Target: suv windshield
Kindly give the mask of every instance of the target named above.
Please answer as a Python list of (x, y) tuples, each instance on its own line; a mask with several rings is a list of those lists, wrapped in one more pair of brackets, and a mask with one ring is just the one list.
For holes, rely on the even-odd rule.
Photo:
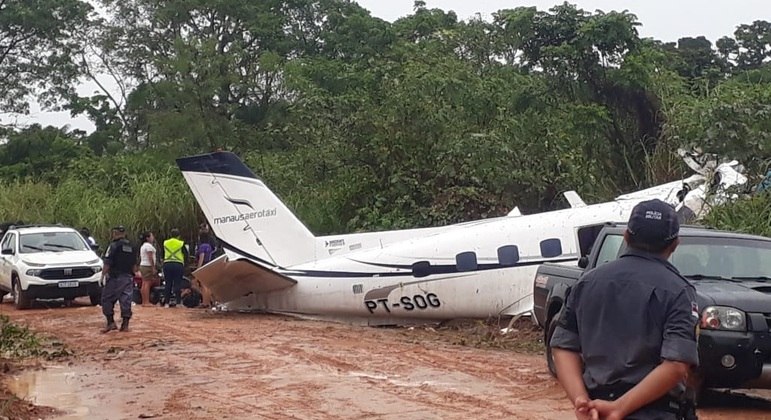
[(768, 280), (771, 275), (771, 242), (751, 239), (729, 238), (695, 237), (681, 236), (681, 242), (669, 260), (675, 265), (684, 277), (690, 277), (694, 280), (705, 279), (728, 279), (745, 281), (762, 280)]
[(52, 251), (56, 252), (76, 250), (87, 250), (89, 249), (81, 236), (75, 232), (47, 232), (43, 233), (36, 233), (20, 234), (20, 246), (19, 253), (33, 253), (47, 251)]

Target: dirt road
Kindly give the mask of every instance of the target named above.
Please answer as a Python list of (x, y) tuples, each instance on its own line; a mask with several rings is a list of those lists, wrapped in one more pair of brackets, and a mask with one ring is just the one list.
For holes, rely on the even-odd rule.
[[(97, 307), (84, 306), (16, 311), (7, 303), (0, 305), (0, 312), (36, 331), (57, 337), (76, 354), (67, 362), (39, 371), (26, 371), (5, 381), (14, 392), (69, 413), (61, 419), (209, 418), (320, 419), (358, 418), (397, 419), (497, 418), (516, 419), (571, 419), (571, 410), (555, 380), (549, 376), (542, 356), (509, 350), (482, 349), (454, 344), (451, 334), (421, 329), (378, 329), (254, 314), (214, 313), (183, 308), (135, 307), (131, 332), (99, 334), (103, 319)], [(743, 397), (715, 395), (715, 403), (700, 412), (700, 419), (758, 419), (771, 417), (771, 402)]]

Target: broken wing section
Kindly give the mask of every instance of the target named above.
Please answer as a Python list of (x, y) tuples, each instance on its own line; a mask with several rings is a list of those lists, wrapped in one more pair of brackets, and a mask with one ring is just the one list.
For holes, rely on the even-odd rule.
[(211, 291), (215, 300), (222, 302), (231, 301), (253, 293), (257, 294), (266, 293), (292, 287), (297, 283), (295, 280), (264, 267), (247, 259), (230, 259), (227, 254), (219, 257), (193, 272), (193, 276)]

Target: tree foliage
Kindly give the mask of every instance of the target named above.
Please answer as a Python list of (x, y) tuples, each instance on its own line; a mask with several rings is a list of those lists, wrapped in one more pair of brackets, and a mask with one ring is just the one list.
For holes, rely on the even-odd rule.
[(92, 9), (88, 2), (80, 0), (0, 0), (0, 112), (24, 112), (28, 110), (28, 95), (36, 93), (43, 104), (48, 105), (67, 93), (79, 74), (75, 60), (76, 53), (83, 45), (80, 35), (89, 24), (89, 13)]
[[(97, 83), (103, 91), (85, 98), (63, 89), (71, 114), (88, 116), (97, 128), (89, 134), (36, 126), (4, 133), (7, 143), (0, 147), (1, 178), (15, 191), (56, 194), (56, 207), (39, 217), (109, 226), (104, 217), (129, 219), (136, 229), (154, 226), (188, 226), (193, 231), (195, 224), (179, 217), (200, 218), (172, 161), (175, 157), (220, 149), (236, 151), (318, 233), (435, 225), (506, 214), (514, 205), (529, 213), (563, 207), (560, 193), (574, 188), (589, 201), (608, 199), (621, 193), (690, 175), (674, 153), (677, 147), (694, 145), (743, 162), (752, 171), (760, 171), (769, 160), (771, 113), (770, 23), (758, 21), (737, 27), (734, 34), (713, 42), (702, 36), (683, 37), (673, 44), (639, 37), (637, 17), (627, 11), (586, 11), (566, 2), (544, 11), (531, 6), (500, 10), (489, 21), (477, 18), (461, 21), (456, 14), (416, 1), (412, 13), (389, 24), (349, 0), (124, 0), (99, 0), (105, 14), (89, 20), (87, 7), (75, 0), (35, 0), (30, 27), (48, 28), (32, 30), (38, 61), (0, 62), (0, 72), (26, 62), (40, 67), (4, 82), (6, 106), (18, 107), (33, 85), (56, 80), (62, 88), (77, 74)], [(9, 31), (12, 14), (32, 10), (32, 2), (0, 1), (0, 33)], [(66, 197), (93, 191), (96, 203), (85, 219), (68, 210), (77, 204)], [(166, 213), (163, 196), (175, 197), (184, 211)], [(117, 88), (108, 89), (97, 75), (106, 75)], [(145, 196), (154, 186), (165, 192)], [(67, 65), (53, 69), (56, 59)]]

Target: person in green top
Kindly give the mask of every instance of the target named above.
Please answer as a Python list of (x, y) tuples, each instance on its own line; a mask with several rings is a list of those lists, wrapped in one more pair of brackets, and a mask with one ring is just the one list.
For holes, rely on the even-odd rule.
[(175, 228), (171, 230), (171, 237), (163, 242), (164, 253), (163, 266), (162, 270), (165, 284), (163, 304), (168, 307), (175, 307), (177, 302), (181, 299), (180, 294), (180, 290), (183, 279), (185, 262), (188, 260), (188, 250), (184, 242), (180, 237), (180, 233), (179, 229)]

